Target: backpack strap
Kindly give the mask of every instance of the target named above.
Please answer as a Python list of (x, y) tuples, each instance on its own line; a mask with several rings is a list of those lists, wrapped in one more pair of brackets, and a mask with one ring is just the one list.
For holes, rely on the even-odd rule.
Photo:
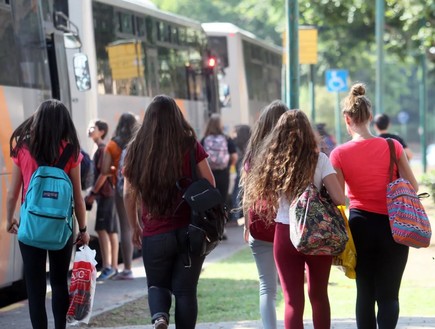
[(191, 148), (190, 155), (190, 161), (192, 180), (194, 181), (198, 180), (198, 176), (196, 166), (197, 166), (195, 157), (196, 149), (196, 143), (192, 149)]
[(389, 147), (390, 152), (390, 156), (389, 175), (389, 182), (392, 182), (394, 165), (395, 163), (398, 168), (397, 157), (396, 159), (395, 148), (394, 143), (391, 138), (388, 138), (386, 139)]
[(61, 155), (61, 156), (55, 166), (56, 167), (62, 169), (64, 169), (73, 152), (73, 145), (68, 143), (64, 149)]
[(118, 147), (122, 150), (126, 147), (126, 143), (122, 140), (120, 136), (116, 136), (111, 139), (118, 145)]

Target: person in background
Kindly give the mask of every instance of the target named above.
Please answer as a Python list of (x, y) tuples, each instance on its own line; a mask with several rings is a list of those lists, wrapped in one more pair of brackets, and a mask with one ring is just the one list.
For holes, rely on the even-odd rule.
[[(233, 140), (224, 134), (220, 114), (212, 114), (207, 124), (204, 135), (201, 141), (205, 151), (209, 156), (207, 160), (214, 176), (216, 183), (216, 187), (219, 191), (225, 203), (228, 203), (228, 193), (230, 181), (230, 167), (236, 165), (238, 159), (237, 150)], [(225, 240), (227, 236), (225, 231), (223, 238)]]
[(277, 267), (285, 301), (285, 308), (284, 321), (286, 329), (302, 329), (305, 299), (304, 292), (304, 279), (305, 267), (307, 272), (308, 294), (312, 308), (313, 325), (315, 329), (330, 329), (331, 325), (330, 307), (327, 289), (332, 260), (332, 256), (322, 256), (306, 255), (297, 251), (290, 241), (289, 216), (290, 205), (310, 183), (314, 183), (318, 189), (324, 184), (335, 205), (345, 204), (345, 197), (333, 168), (326, 154), (319, 152), (315, 134), (306, 115), (301, 110), (291, 110), (282, 114), (271, 134), (265, 140), (258, 154), (259, 161), (254, 161), (250, 170), (250, 175), (244, 190), (244, 207), (254, 207), (255, 210), (260, 211), (258, 200), (264, 200), (269, 207), (262, 209), (267, 221), (274, 221), (273, 211), (277, 208), (274, 242), (274, 256)]
[[(8, 233), (17, 234), (19, 227), (19, 220), (15, 218), (14, 214), (19, 196), (22, 191), (22, 201), (24, 200), (31, 177), (40, 163), (54, 164), (58, 161), (65, 147), (69, 142), (73, 147), (73, 152), (64, 169), (71, 180), (73, 188), (74, 206), (74, 211), (79, 227), (79, 234), (76, 240), (78, 244), (89, 244), (89, 236), (86, 229), (86, 214), (85, 205), (81, 193), (80, 164), (82, 157), (76, 131), (68, 110), (62, 102), (52, 99), (43, 102), (32, 116), (24, 121), (12, 134), (10, 141), (10, 154), (13, 161), (11, 183), (6, 200)], [(56, 329), (64, 329), (66, 325), (66, 316), (69, 306), (68, 273), (73, 245), (73, 238), (72, 236), (62, 250), (47, 250), (38, 248), (19, 242), (20, 251), (23, 259), (25, 280), (27, 289), (29, 310), (32, 327), (46, 329), (48, 325), (45, 303), (47, 282), (46, 275), (46, 263), (48, 251), (50, 284), (52, 289), (52, 309)]]
[(235, 146), (236, 144), (238, 159), (235, 166), (236, 170), (236, 175), (234, 183), (234, 187), (232, 193), (232, 206), (231, 219), (236, 220), (243, 217), (243, 213), (241, 204), (240, 189), (239, 185), (242, 169), (243, 163), (243, 159), (245, 155), (247, 146), (251, 135), (251, 129), (249, 125), (237, 125), (234, 130), (234, 134), (233, 139)]
[[(128, 217), (133, 231), (133, 240), (136, 247), (141, 248), (148, 286), (148, 300), (154, 329), (167, 329), (169, 322), (169, 315), (173, 294), (175, 298), (175, 328), (191, 329), (195, 328), (198, 310), (197, 299), (197, 286), (205, 256), (195, 256), (188, 252), (186, 236), (190, 218), (190, 210), (188, 204), (182, 201), (182, 194), (177, 187), (177, 182), (188, 181), (192, 176), (191, 153), (194, 153), (198, 176), (207, 179), (214, 187), (215, 181), (207, 161), (207, 155), (200, 143), (197, 142), (195, 133), (172, 98), (164, 95), (155, 97), (147, 109), (141, 127), (127, 148), (124, 170), (124, 200)], [(142, 216), (139, 220), (137, 208), (138, 198), (142, 206)]]
[[(402, 277), (407, 261), (409, 248), (394, 241), (391, 232), (387, 208), (386, 191), (389, 180), (390, 150), (386, 140), (372, 135), (369, 129), (369, 125), (372, 118), (372, 108), (370, 100), (365, 96), (365, 84), (358, 83), (353, 85), (348, 95), (344, 100), (342, 111), (347, 129), (352, 139), (348, 142), (339, 146), (331, 152), (330, 159), (335, 169), (343, 192), (346, 188), (350, 202), (349, 224), (354, 241), (358, 258), (356, 268), (356, 285), (357, 289), (356, 312), (356, 321), (358, 329), (373, 328), (396, 328), (399, 316), (399, 291)], [(400, 143), (393, 139), (399, 168), (394, 170), (393, 180), (400, 176), (410, 181), (413, 187), (418, 191), (418, 184), (410, 167), (405, 153)]]
[[(123, 113), (120, 118), (112, 138), (106, 146), (103, 157), (103, 163), (101, 169), (101, 174), (108, 176), (112, 179), (114, 186), (116, 186), (117, 180), (117, 175), (120, 158), (123, 150), (131, 139), (138, 127), (137, 117), (130, 113)], [(119, 221), (121, 233), (121, 252), (124, 265), (124, 270), (113, 277), (116, 280), (126, 280), (133, 279), (132, 266), (133, 253), (132, 232), (128, 222), (128, 220), (123, 201), (123, 197), (117, 193), (115, 193), (115, 203)]]
[(398, 135), (389, 133), (388, 131), (390, 123), (390, 119), (388, 115), (383, 113), (384, 114), (379, 114), (375, 116), (374, 122), (374, 126), (377, 133), (379, 137), (386, 138), (391, 138), (397, 140), (402, 146), (409, 161), (411, 159), (413, 155), (411, 150), (409, 148), (405, 141), (399, 136)]
[(326, 124), (324, 123), (320, 123), (316, 125), (317, 131), (319, 135), (320, 143), (320, 151), (324, 153), (328, 156), (329, 156), (332, 150), (336, 147), (336, 143), (335, 138), (326, 131)]
[[(276, 305), (277, 283), (278, 278), (277, 271), (273, 254), (273, 242), (256, 239), (250, 235), (249, 228), (249, 224), (252, 219), (248, 217), (251, 212), (247, 211), (245, 219), (245, 227), (244, 240), (248, 242), (255, 260), (259, 277), (259, 302), (261, 318), (264, 329), (277, 329)], [(253, 133), (248, 142), (247, 150), (243, 159), (244, 164), (242, 178), (242, 188), (250, 179), (250, 172), (249, 168), (257, 161), (263, 161), (257, 156), (261, 149), (261, 145), (264, 140), (270, 133), (278, 121), (281, 115), (289, 109), (281, 101), (274, 101), (266, 107), (263, 110), (253, 129)], [(264, 229), (274, 229), (271, 222), (275, 218), (271, 218), (268, 224), (264, 224), (272, 227), (265, 226)]]
[(103, 269), (96, 281), (103, 281), (113, 277), (117, 274), (119, 246), (118, 230), (119, 232), (118, 221), (115, 209), (115, 193), (112, 181), (112, 177), (100, 174), (103, 161), (103, 156), (106, 145), (103, 141), (108, 132), (108, 124), (104, 121), (100, 120), (96, 120), (88, 130), (88, 135), (98, 147), (93, 157), (94, 173), (95, 176), (93, 185), (85, 199), (87, 207), (92, 205), (95, 200), (97, 201), (97, 207), (95, 229), (98, 235), (98, 239), (102, 258), (102, 263)]

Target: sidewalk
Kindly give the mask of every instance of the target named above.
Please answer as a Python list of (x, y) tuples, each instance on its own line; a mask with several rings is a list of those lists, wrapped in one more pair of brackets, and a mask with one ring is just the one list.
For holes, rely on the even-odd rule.
[[(109, 280), (97, 284), (92, 316), (96, 316), (105, 312), (111, 310), (131, 301), (146, 295), (146, 278), (141, 258), (134, 260), (133, 264), (134, 280), (120, 281)], [(247, 246), (242, 240), (243, 227), (229, 227), (227, 230), (228, 240), (222, 242), (206, 259), (204, 266), (223, 259)], [(0, 309), (0, 328), (5, 328), (28, 329), (30, 325), (28, 310), (27, 301), (23, 301), (6, 308)], [(240, 321), (238, 322), (208, 323), (201, 323), (197, 324), (196, 328), (201, 329), (256, 329), (262, 328), (261, 321)], [(429, 318), (413, 317), (405, 317), (401, 318), (397, 327), (399, 329), (406, 329), (435, 328), (435, 310), (434, 316)], [(333, 319), (331, 328), (342, 329), (347, 329), (356, 328), (355, 319)], [(46, 302), (46, 306), (49, 319), (49, 329), (53, 329), (53, 323), (51, 311), (51, 296), (49, 293)], [(144, 326), (129, 326), (125, 327), (116, 327), (119, 329), (135, 329), (144, 328)], [(310, 321), (305, 321), (305, 329), (312, 329), (313, 327)], [(283, 322), (279, 321), (278, 329), (284, 328)], [(93, 327), (93, 329), (114, 329), (112, 328), (99, 328)], [(146, 328), (152, 328), (149, 324)], [(171, 329), (176, 327), (170, 325)]]
[[(262, 329), (263, 327), (260, 321), (240, 321), (238, 322), (205, 323), (196, 324), (196, 329)], [(396, 329), (412, 329), (435, 328), (435, 317), (430, 318), (401, 318)], [(356, 328), (355, 319), (333, 319), (332, 322), (331, 329), (352, 329)], [(128, 326), (126, 327), (118, 327), (115, 329), (143, 329), (143, 326)], [(304, 329), (313, 329), (312, 323), (308, 321), (304, 321)], [(283, 321), (278, 321), (278, 329), (284, 329)], [(170, 325), (169, 329), (175, 329), (175, 325)], [(114, 329), (112, 328), (93, 328), (96, 329)]]

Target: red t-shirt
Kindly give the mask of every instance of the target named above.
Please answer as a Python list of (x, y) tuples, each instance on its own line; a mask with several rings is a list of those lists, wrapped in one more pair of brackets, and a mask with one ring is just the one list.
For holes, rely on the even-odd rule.
[[(182, 202), (181, 193), (180, 193), (177, 201), (176, 199), (173, 205), (180, 205), (173, 215), (168, 216), (156, 217), (152, 219), (148, 219), (148, 209), (143, 204), (142, 210), (143, 236), (148, 236), (165, 233), (188, 225), (190, 221), (190, 209), (186, 202)], [(183, 171), (183, 177), (191, 178), (190, 149), (184, 156), (182, 173)], [(196, 145), (196, 149), (195, 158), (197, 164), (209, 156), (208, 155), (203, 148), (201, 144), (197, 142)]]
[[(386, 189), (389, 182), (389, 175), (390, 153), (388, 144), (386, 140), (382, 138), (371, 138), (371, 139), (359, 141), (351, 141), (339, 146), (332, 151), (330, 155), (330, 160), (334, 168), (341, 170), (343, 174), (347, 189), (347, 194), (350, 200), (350, 209), (354, 208), (380, 214), (388, 214), (386, 202)], [(393, 140), (395, 147), (397, 160), (402, 154), (403, 148), (398, 141)], [(394, 167), (393, 180), (398, 177), (397, 167)]]
[[(25, 146), (18, 151), (17, 157), (12, 157), (13, 162), (20, 168), (23, 179), (24, 189), (22, 199), (26, 195), (31, 176), (35, 172), (38, 167), (37, 163), (34, 158), (30, 154), (29, 149)], [(80, 153), (77, 160), (75, 162), (73, 154), (65, 166), (64, 171), (69, 175), (71, 169), (77, 167), (80, 163), (83, 157), (84, 156)], [(66, 144), (67, 143), (63, 143), (62, 147), (60, 152), (62, 152)]]

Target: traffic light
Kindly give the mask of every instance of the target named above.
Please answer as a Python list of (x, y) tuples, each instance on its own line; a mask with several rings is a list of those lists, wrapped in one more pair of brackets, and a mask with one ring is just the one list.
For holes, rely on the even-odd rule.
[(216, 65), (216, 58), (214, 57), (209, 57), (208, 60), (208, 68), (213, 69)]
[(206, 74), (213, 75), (215, 71), (215, 69), (217, 65), (217, 61), (216, 57), (211, 56), (209, 57), (208, 58), (204, 69), (204, 73)]

